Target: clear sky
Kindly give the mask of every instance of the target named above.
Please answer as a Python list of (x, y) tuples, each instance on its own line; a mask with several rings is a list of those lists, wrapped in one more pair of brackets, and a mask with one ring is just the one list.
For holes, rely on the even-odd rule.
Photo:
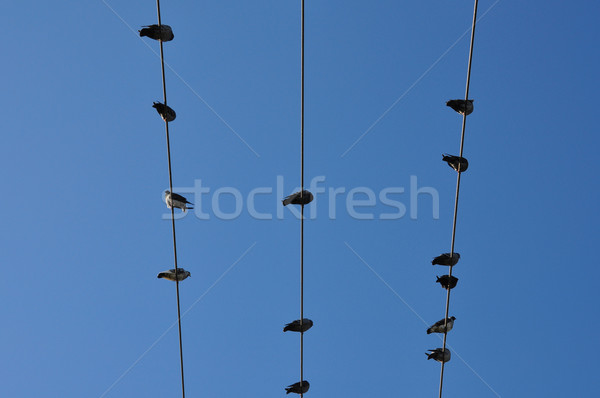
[[(171, 231), (162, 194), (168, 185), (164, 124), (150, 105), (162, 97), (157, 42), (137, 37), (139, 26), (156, 23), (155, 3), (151, 0), (34, 2), (3, 2), (2, 121), (2, 201), (1, 257), (5, 276), (1, 279), (0, 390), (3, 397), (177, 397), (180, 393), (178, 340), (174, 283), (155, 278), (158, 272), (173, 267)], [(305, 336), (305, 374), (312, 397), (431, 397), (437, 394), (440, 364), (425, 360), (424, 350), (442, 345), (437, 335), (426, 335), (427, 326), (444, 317), (445, 293), (434, 280), (446, 270), (430, 264), (433, 256), (449, 251), (456, 173), (440, 160), (442, 152), (458, 153), (461, 117), (445, 106), (446, 100), (463, 97), (473, 1), (306, 1), (306, 182), (321, 176), (314, 206), (316, 217), (305, 222), (305, 313), (316, 324)], [(456, 246), (462, 257), (454, 272), (461, 279), (452, 295), (450, 314), (458, 318), (448, 340), (453, 356), (446, 368), (445, 397), (594, 396), (600, 387), (596, 354), (600, 273), (596, 259), (599, 217), (597, 95), (599, 88), (599, 2), (592, 0), (578, 2), (480, 0), (471, 86), (476, 111), (468, 118), (465, 154), (471, 165), (463, 176)], [(174, 185), (204, 212), (191, 212), (177, 222), (179, 264), (193, 273), (181, 286), (186, 391), (188, 397), (284, 396), (284, 387), (299, 380), (299, 335), (281, 332), (284, 324), (299, 317), (299, 221), (279, 200), (300, 185), (299, 107), (300, 103), (300, 1), (162, 1), (163, 22), (172, 26), (176, 38), (165, 45), (168, 98), (178, 117), (171, 125)]]

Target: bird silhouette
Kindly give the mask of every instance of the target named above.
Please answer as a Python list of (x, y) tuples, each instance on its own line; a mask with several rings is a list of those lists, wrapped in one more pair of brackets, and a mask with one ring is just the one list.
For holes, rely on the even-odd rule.
[[(185, 197), (176, 193), (171, 193), (168, 189), (164, 193), (164, 198), (168, 208), (174, 207), (179, 208), (184, 212), (188, 209), (192, 210), (193, 203), (189, 202)], [(191, 207), (187, 204), (192, 205)]]
[(174, 110), (168, 106), (160, 102), (153, 102), (153, 103), (152, 107), (156, 109), (156, 110), (164, 121), (167, 122), (171, 122), (176, 119), (176, 114)]
[(442, 160), (448, 163), (448, 165), (456, 171), (459, 172), (463, 172), (467, 170), (468, 166), (468, 162), (466, 158), (447, 154), (443, 154), (442, 156), (443, 156)]
[(160, 25), (155, 24), (151, 25), (145, 26), (139, 31), (140, 38), (145, 36), (155, 40), (160, 40), (164, 42), (173, 40), (174, 35), (170, 26), (168, 25)]
[(473, 101), (475, 100), (468, 100), (456, 99), (454, 100), (450, 100), (446, 102), (446, 105), (452, 108), (452, 109), (460, 114), (464, 115), (468, 115), (472, 113), (474, 108), (473, 105)]
[(444, 275), (441, 277), (436, 276), (437, 280), (435, 281), (438, 283), (445, 289), (452, 289), (457, 286), (458, 278), (455, 278), (457, 277), (446, 275)]
[(308, 381), (304, 380), (302, 382), (298, 382), (291, 385), (285, 388), (287, 394), (291, 393), (302, 394), (306, 393), (309, 389), (310, 385)]
[(172, 281), (182, 281), (188, 277), (191, 277), (191, 273), (182, 268), (177, 268), (177, 273), (175, 269), (171, 269), (167, 271), (160, 272), (157, 276), (157, 278), (161, 278), (166, 279)]
[(436, 265), (452, 266), (456, 265), (460, 258), (460, 254), (458, 253), (454, 253), (452, 257), (449, 253), (444, 253), (439, 256), (435, 257), (432, 261), (432, 265)]
[(426, 354), (428, 358), (426, 359), (434, 359), (435, 361), (442, 362), (446, 362), (450, 361), (451, 355), (450, 351), (447, 349), (439, 348), (435, 348), (437, 349), (433, 349), (427, 350), (431, 352), (427, 353), (424, 354)]
[[(453, 329), (454, 320), (456, 319), (453, 315), (452, 317), (444, 319), (441, 320), (437, 322), (427, 329), (427, 334), (436, 333), (443, 333), (448, 332)], [(447, 319), (446, 327), (444, 327), (444, 324), (446, 319)]]
[(286, 197), (282, 202), (284, 206), (287, 206), (288, 204), (305, 205), (311, 202), (314, 198), (311, 192), (307, 190), (303, 190), (292, 194)]
[(289, 331), (298, 332), (305, 332), (313, 326), (313, 321), (307, 318), (303, 318), (302, 322), (302, 326), (299, 319), (285, 325), (284, 329), (283, 327), (283, 332)]

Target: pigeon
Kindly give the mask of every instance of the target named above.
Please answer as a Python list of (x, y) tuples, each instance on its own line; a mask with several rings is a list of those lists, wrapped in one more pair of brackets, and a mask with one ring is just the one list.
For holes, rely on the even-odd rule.
[(451, 352), (447, 349), (446, 348), (445, 352), (443, 348), (437, 348), (432, 350), (433, 349), (427, 350), (431, 352), (429, 353), (424, 353), (429, 357), (426, 359), (433, 359), (439, 362), (446, 362), (450, 361), (451, 357)]
[(443, 275), (442, 277), (435, 277), (437, 278), (436, 282), (441, 284), (440, 285), (445, 289), (450, 289), (454, 288), (457, 284), (458, 280), (456, 277), (447, 275)]
[(468, 115), (472, 113), (474, 108), (473, 105), (473, 101), (475, 100), (467, 100), (457, 99), (455, 100), (450, 100), (446, 102), (446, 105), (452, 108), (452, 109), (460, 114), (464, 115)]
[(172, 206), (176, 208), (180, 208), (184, 213), (188, 209), (193, 209), (193, 206), (187, 206), (188, 204), (193, 205), (193, 203), (189, 202), (186, 198), (180, 195), (175, 193), (171, 194), (168, 190), (164, 192), (165, 202), (170, 209)]
[(168, 25), (162, 25), (152, 24), (154, 25), (145, 26), (139, 31), (140, 37), (146, 36), (152, 39), (156, 40), (160, 40), (164, 42), (173, 40), (174, 35), (170, 26)]
[(305, 205), (311, 202), (314, 198), (311, 192), (307, 190), (303, 190), (292, 194), (288, 196), (282, 201), (284, 206), (286, 206), (289, 204)]
[(284, 329), (283, 327), (283, 332), (289, 331), (298, 332), (305, 332), (313, 326), (313, 321), (307, 318), (303, 318), (302, 322), (302, 326), (299, 319), (285, 325)]
[(182, 281), (188, 277), (191, 277), (191, 272), (187, 271), (182, 268), (177, 268), (177, 273), (175, 269), (171, 269), (167, 271), (160, 272), (157, 277), (158, 278), (163, 278), (172, 281)]
[(432, 265), (436, 265), (452, 266), (456, 265), (460, 258), (460, 254), (458, 253), (454, 253), (452, 257), (451, 257), (450, 253), (443, 253), (442, 255), (435, 257), (432, 261)]
[(165, 122), (171, 122), (176, 119), (176, 114), (174, 110), (168, 106), (159, 102), (153, 102), (153, 106), (151, 107), (155, 108), (161, 117)]
[(466, 158), (447, 154), (443, 154), (443, 156), (442, 160), (448, 163), (449, 166), (453, 169), (458, 172), (463, 172), (467, 170), (468, 166), (468, 162)]
[(309, 389), (310, 385), (308, 381), (304, 380), (305, 381), (298, 382), (291, 385), (285, 388), (286, 390), (286, 394), (293, 393), (299, 394), (303, 394), (307, 392)]
[(444, 327), (445, 319), (443, 319), (437, 322), (427, 329), (427, 334), (436, 333), (443, 333), (448, 332), (453, 329), (454, 320), (457, 319), (453, 316), (449, 318), (445, 318), (447, 319), (447, 326), (446, 328)]

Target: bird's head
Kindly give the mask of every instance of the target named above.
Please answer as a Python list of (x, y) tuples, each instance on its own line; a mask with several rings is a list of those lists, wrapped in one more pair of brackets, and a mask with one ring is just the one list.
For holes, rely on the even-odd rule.
[(457, 318), (454, 316), (450, 317), (451, 320), (453, 321)]

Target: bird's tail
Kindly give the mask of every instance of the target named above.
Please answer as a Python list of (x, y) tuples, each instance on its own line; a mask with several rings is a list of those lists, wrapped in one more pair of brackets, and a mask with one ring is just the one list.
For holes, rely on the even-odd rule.
[(288, 332), (286, 331), (290, 330), (289, 326), (285, 326), (283, 329), (283, 332)]
[(291, 388), (286, 388), (286, 395), (291, 393)]
[(166, 275), (163, 273), (159, 273), (157, 276), (157, 278), (162, 278)]
[(286, 206), (291, 203), (292, 200), (289, 198), (285, 198), (287, 199), (282, 200), (283, 206)]
[(432, 332), (430, 327), (427, 331), (427, 334), (431, 334)]

